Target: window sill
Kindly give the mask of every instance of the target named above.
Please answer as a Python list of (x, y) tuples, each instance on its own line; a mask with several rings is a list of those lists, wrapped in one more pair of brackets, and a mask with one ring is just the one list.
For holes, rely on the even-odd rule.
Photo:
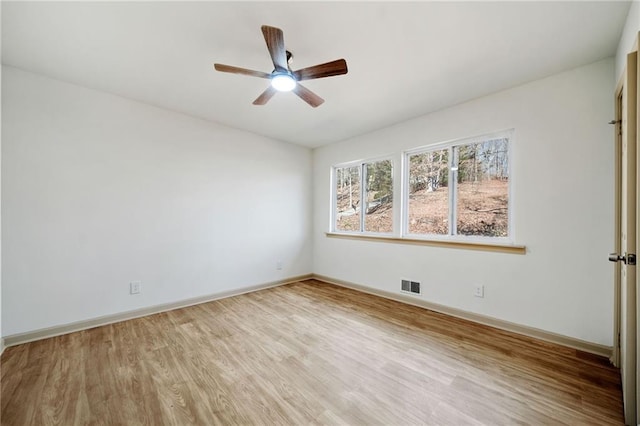
[(494, 243), (485, 243), (473, 242), (453, 241), (433, 240), (409, 238), (402, 238), (386, 236), (380, 236), (326, 232), (326, 236), (330, 238), (336, 238), (369, 241), (403, 244), (419, 245), (441, 247), (468, 250), (474, 250), (524, 255), (526, 252), (526, 247), (522, 245), (518, 245)]

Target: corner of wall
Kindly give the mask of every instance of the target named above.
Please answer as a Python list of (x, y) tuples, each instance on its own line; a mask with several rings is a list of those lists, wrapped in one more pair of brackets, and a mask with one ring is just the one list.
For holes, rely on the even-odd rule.
[[(2, 67), (3, 141), (2, 223), (6, 231), (2, 237), (2, 256), (8, 260), (17, 252), (22, 260), (2, 264), (2, 334), (10, 347), (13, 335), (111, 315), (263, 283), (311, 272), (311, 149), (272, 139), (9, 66)], [(143, 282), (144, 294), (131, 298), (128, 287), (131, 281)], [(117, 266), (108, 274), (97, 274), (108, 257)], [(33, 225), (41, 227), (47, 238), (33, 239)], [(25, 275), (18, 265), (21, 261), (36, 265)], [(115, 213), (109, 209), (118, 205), (128, 205), (126, 214)], [(34, 171), (46, 163), (47, 178)], [(57, 200), (45, 201), (54, 190)], [(79, 237), (68, 239), (64, 229)], [(95, 132), (97, 123), (105, 123), (100, 132)], [(22, 208), (36, 214), (27, 218)], [(83, 291), (90, 280), (92, 292)], [(234, 186), (224, 181), (233, 175)], [(64, 152), (76, 152), (73, 160)], [(43, 201), (47, 207), (33, 209)], [(38, 250), (21, 249), (38, 245)]]
[(629, 10), (627, 18), (616, 50), (615, 61), (615, 78), (614, 85), (619, 80), (623, 72), (626, 60), (626, 55), (631, 52), (637, 38), (638, 31), (640, 31), (640, 0), (633, 0)]

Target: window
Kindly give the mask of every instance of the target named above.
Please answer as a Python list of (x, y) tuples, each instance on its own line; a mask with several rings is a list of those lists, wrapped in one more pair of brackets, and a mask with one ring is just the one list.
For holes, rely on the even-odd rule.
[(406, 223), (405, 227), (406, 233), (412, 236), (457, 236), (506, 238), (510, 236), (509, 143), (512, 131), (446, 143), (436, 147), (412, 151), (406, 154)]
[(363, 162), (334, 167), (333, 172), (333, 200), (334, 204), (333, 215), (333, 231), (341, 232), (391, 233), (393, 229), (393, 197), (392, 160), (386, 159), (377, 161)]
[[(360, 234), (368, 238), (384, 238), (396, 241), (421, 239), (426, 243), (449, 244), (468, 244), (509, 247), (518, 252), (524, 248), (513, 244), (512, 214), (511, 201), (510, 154), (513, 130), (501, 132), (413, 149), (397, 155), (402, 159), (402, 182), (393, 183), (393, 161), (389, 159), (366, 160), (341, 164), (332, 167), (332, 186), (331, 233)], [(402, 193), (401, 213), (394, 216), (397, 221), (394, 227), (393, 197), (394, 190)]]
[(409, 214), (408, 229), (409, 233), (420, 234), (437, 234), (444, 235), (448, 234), (449, 212), (448, 180), (449, 176), (449, 149), (444, 149), (408, 155), (409, 183), (409, 195), (408, 208)]

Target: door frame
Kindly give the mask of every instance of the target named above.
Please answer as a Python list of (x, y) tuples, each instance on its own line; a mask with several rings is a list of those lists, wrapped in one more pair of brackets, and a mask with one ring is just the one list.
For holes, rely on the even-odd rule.
[[(637, 128), (639, 121), (638, 97), (640, 60), (637, 47), (639, 38), (636, 38), (634, 50), (627, 55), (625, 69), (615, 89), (615, 191), (614, 220), (615, 236), (614, 241), (616, 253), (627, 256), (627, 252), (636, 253), (640, 228), (638, 222), (640, 207), (638, 168), (640, 157)], [(621, 368), (625, 423), (631, 425), (640, 424), (640, 414), (637, 409), (640, 408), (640, 370), (637, 357), (640, 353), (640, 340), (637, 335), (640, 330), (640, 291), (638, 291), (638, 276), (634, 266), (617, 262), (614, 271), (614, 295), (613, 348), (610, 360), (614, 366)], [(622, 203), (624, 195), (633, 204), (633, 209), (626, 208), (636, 217), (625, 224), (621, 221), (624, 213)], [(627, 226), (626, 245), (621, 239), (623, 226)], [(626, 142), (626, 165), (623, 165), (623, 146)], [(623, 271), (627, 277), (624, 290), (622, 275)], [(627, 177), (623, 182), (623, 168), (627, 168)], [(623, 319), (626, 325), (623, 330)], [(623, 293), (627, 296), (622, 300)], [(623, 103), (626, 109), (622, 110)]]
[[(621, 233), (621, 201), (622, 183), (621, 179), (622, 169), (622, 92), (627, 72), (626, 66), (616, 87), (614, 100), (615, 104), (615, 110), (614, 165), (615, 169), (614, 196), (614, 253), (622, 253), (620, 233)], [(617, 263), (614, 266), (614, 305), (613, 336), (613, 348), (610, 360), (613, 366), (620, 368), (620, 355), (621, 291), (621, 269)]]

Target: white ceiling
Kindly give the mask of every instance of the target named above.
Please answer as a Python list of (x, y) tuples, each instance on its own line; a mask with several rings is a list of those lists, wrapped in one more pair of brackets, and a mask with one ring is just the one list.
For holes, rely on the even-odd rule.
[[(614, 55), (630, 4), (626, 2), (466, 2), (138, 2), (2, 2), (2, 63), (81, 85), (293, 143), (314, 147), (356, 136), (445, 107)], [(265, 106), (252, 106), (252, 101), (269, 85), (265, 79), (214, 72), (212, 63), (216, 62), (269, 72), (273, 69), (260, 29), (263, 24), (283, 28), (286, 48), (294, 53), (293, 70), (340, 58), (347, 59), (349, 74), (306, 82), (305, 86), (325, 99), (324, 104), (315, 110), (291, 93), (279, 93)]]

